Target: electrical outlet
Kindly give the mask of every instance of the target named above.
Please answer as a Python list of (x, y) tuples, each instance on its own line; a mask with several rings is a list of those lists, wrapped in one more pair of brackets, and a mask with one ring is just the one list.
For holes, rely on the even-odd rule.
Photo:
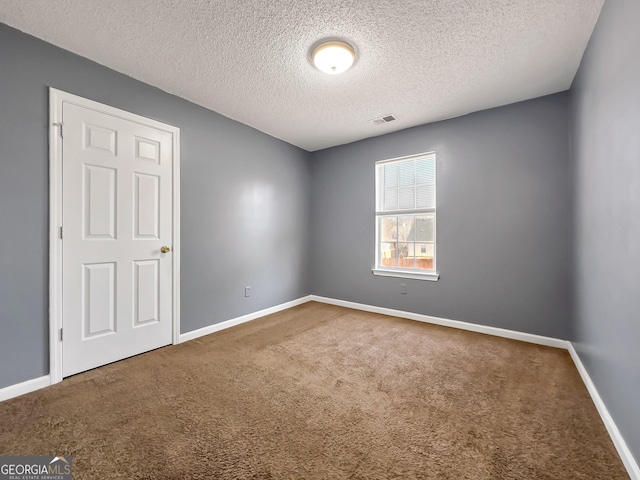
[(251, 295), (251, 287), (249, 286), (245, 286), (245, 297), (250, 297)]
[(407, 294), (407, 285), (405, 284), (401, 284), (400, 287), (400, 293), (403, 294)]

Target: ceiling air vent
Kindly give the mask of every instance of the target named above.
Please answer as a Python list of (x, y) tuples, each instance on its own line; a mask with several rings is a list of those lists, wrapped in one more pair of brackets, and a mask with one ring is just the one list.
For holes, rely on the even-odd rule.
[(393, 114), (389, 114), (375, 119), (373, 119), (369, 121), (375, 125), (380, 125), (391, 122), (396, 120), (396, 118)]

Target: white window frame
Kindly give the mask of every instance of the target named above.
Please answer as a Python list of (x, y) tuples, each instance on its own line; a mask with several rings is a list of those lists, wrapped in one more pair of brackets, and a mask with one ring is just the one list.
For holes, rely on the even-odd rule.
[[(437, 270), (437, 163), (435, 162), (436, 152), (432, 151), (423, 153), (379, 161), (375, 163), (375, 243), (374, 247), (375, 253), (375, 263), (372, 272), (375, 275), (433, 281), (437, 281), (439, 277)], [(387, 216), (416, 215), (421, 214), (433, 214), (434, 218), (434, 236), (433, 243), (434, 249), (433, 270), (424, 270), (415, 268), (397, 267), (385, 267), (381, 265), (380, 257), (379, 226), (379, 218)], [(378, 172), (378, 167), (383, 164), (390, 163), (394, 163), (408, 160), (412, 160), (433, 155), (436, 180), (434, 185), (436, 192), (436, 207), (432, 208), (408, 210), (386, 211), (379, 211), (380, 180)], [(415, 240), (414, 243), (414, 256), (416, 245)]]

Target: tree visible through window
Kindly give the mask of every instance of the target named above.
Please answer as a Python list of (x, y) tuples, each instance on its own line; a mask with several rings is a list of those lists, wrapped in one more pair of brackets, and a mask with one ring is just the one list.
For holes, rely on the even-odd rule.
[(430, 153), (384, 161), (376, 162), (376, 268), (420, 273), (435, 272), (436, 264), (436, 184), (435, 153)]

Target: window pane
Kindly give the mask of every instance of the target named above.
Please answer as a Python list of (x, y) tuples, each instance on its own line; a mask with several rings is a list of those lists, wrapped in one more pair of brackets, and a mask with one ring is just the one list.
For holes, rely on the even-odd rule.
[(404, 268), (414, 268), (414, 243), (398, 243), (398, 254), (399, 258), (398, 262), (398, 266)]
[(400, 188), (399, 197), (399, 210), (413, 210), (415, 207), (415, 187), (404, 187)]
[(416, 260), (416, 268), (421, 269), (429, 270), (433, 270), (434, 249), (434, 245), (425, 243), (416, 243), (416, 248), (415, 252)]
[(380, 266), (391, 267), (397, 267), (397, 243), (380, 243)]
[(402, 242), (413, 242), (415, 238), (415, 227), (414, 229), (415, 221), (414, 223), (415, 216), (411, 215), (412, 216), (404, 216), (398, 217), (398, 240)]
[(416, 187), (416, 208), (435, 208), (435, 185), (430, 185), (426, 186), (420, 186)]
[(398, 188), (391, 188), (389, 189), (385, 189), (384, 196), (384, 211), (393, 211), (398, 210)]
[(416, 161), (416, 184), (435, 184), (435, 160), (432, 156), (427, 158), (421, 158)]
[(429, 153), (422, 156), (405, 157), (401, 159), (377, 163), (376, 168), (377, 255), (378, 259), (377, 267), (413, 270), (434, 271), (435, 264), (436, 194), (436, 173), (435, 154)]
[(431, 215), (426, 216), (416, 216), (416, 235), (415, 240), (418, 242), (434, 242), (434, 222), (435, 216)]
[(398, 171), (399, 179), (399, 185), (404, 186), (415, 185), (415, 161), (412, 160), (403, 162), (398, 165), (399, 169)]
[(398, 185), (398, 164), (385, 164), (384, 167), (384, 183), (383, 181), (384, 188), (397, 187)]
[(397, 240), (397, 217), (380, 217), (379, 231), (380, 237), (380, 241), (385, 242), (393, 242)]

